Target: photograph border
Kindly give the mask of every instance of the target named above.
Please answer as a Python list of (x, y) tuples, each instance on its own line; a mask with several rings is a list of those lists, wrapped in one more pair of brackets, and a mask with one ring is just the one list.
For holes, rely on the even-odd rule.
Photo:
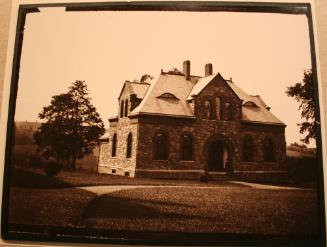
[[(90, 243), (105, 243), (170, 244), (205, 244), (209, 245), (216, 244), (242, 244), (259, 244), (257, 245), (267, 244), (267, 239), (260, 240), (248, 241), (248, 239), (234, 241), (230, 241), (230, 237), (235, 238), (237, 234), (228, 237), (219, 241), (215, 238), (206, 242), (188, 242), (183, 238), (171, 241), (166, 240), (162, 241), (152, 241), (157, 237), (165, 239), (164, 233), (160, 233), (156, 237), (148, 239), (146, 235), (140, 237), (139, 233), (136, 234), (134, 239), (123, 240), (114, 234), (106, 239), (95, 239), (91, 236), (80, 236), (84, 232), (75, 231), (76, 236), (54, 236), (50, 231), (49, 236), (39, 236), (28, 233), (28, 228), (26, 234), (22, 233), (10, 233), (8, 227), (9, 196), (10, 184), (10, 171), (11, 155), (13, 139), (13, 131), (16, 101), (17, 95), (22, 47), (25, 21), (28, 13), (39, 12), (38, 7), (65, 7), (67, 11), (179, 11), (202, 12), (247, 12), (270, 13), (293, 14), (305, 14), (308, 19), (313, 80), (314, 86), (316, 107), (315, 112), (316, 121), (320, 127), (320, 109), (319, 92), (317, 70), (317, 58), (313, 25), (312, 10), (310, 3), (261, 2), (211, 2), (193, 1), (185, 2), (177, 1), (157, 2), (146, 1), (142, 2), (103, 2), (81, 3), (55, 3), (33, 4), (23, 4), (19, 5), (16, 29), (14, 52), (11, 81), (10, 86), (10, 94), (8, 112), (3, 185), (3, 192), (1, 218), (1, 235), (3, 239), (10, 240), (23, 240), (82, 243), (86, 241)], [(269, 244), (295, 244), (300, 246), (309, 244), (326, 245), (325, 229), (325, 214), (324, 191), (323, 168), (322, 147), (321, 128), (317, 128), (317, 145), (318, 183), (317, 187), (318, 191), (319, 217), (320, 223), (319, 231), (320, 239), (320, 243), (313, 243), (311, 240), (289, 241), (272, 240)], [(100, 232), (101, 236), (107, 232)]]

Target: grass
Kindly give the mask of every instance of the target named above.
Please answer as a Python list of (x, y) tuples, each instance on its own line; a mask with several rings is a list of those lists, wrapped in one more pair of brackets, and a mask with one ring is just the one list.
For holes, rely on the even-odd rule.
[(192, 187), (166, 188), (162, 187), (154, 188), (142, 188), (123, 190), (99, 196), (81, 189), (70, 188), (66, 189), (42, 190), (16, 187), (11, 189), (9, 219), (9, 224), (22, 224), (70, 227), (81, 227), (87, 229), (100, 229), (161, 232), (159, 231), (198, 233), (204, 232), (230, 234), (292, 235), (314, 236), (318, 231), (317, 194), (313, 191), (261, 190), (232, 187), (226, 188), (216, 187), (208, 188)]
[(306, 235), (313, 235), (317, 233), (317, 219), (316, 195), (311, 191), (280, 191), (258, 190), (243, 188), (230, 188), (226, 189), (212, 188), (144, 188), (146, 189), (125, 190), (97, 197), (87, 206), (83, 217), (88, 227), (105, 228), (120, 230), (195, 232), (231, 233), (244, 234), (285, 235), (301, 234)]
[(181, 180), (163, 179), (141, 178), (135, 178), (111, 175), (109, 174), (102, 174), (79, 171), (73, 172), (65, 171), (61, 171), (58, 175), (53, 178), (48, 178), (42, 169), (32, 168), (20, 168), (14, 167), (11, 172), (10, 182), (12, 186), (31, 188), (53, 188), (76, 187), (104, 185), (177, 185), (206, 186), (227, 186), (240, 187), (240, 185), (236, 185), (226, 181), (211, 181), (207, 183), (202, 183), (196, 180)]

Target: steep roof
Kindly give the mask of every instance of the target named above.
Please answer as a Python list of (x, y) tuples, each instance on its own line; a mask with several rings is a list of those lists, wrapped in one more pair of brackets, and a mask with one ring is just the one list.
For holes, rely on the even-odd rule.
[[(159, 76), (158, 80), (149, 86), (141, 88), (140, 96), (144, 93), (142, 102), (128, 115), (136, 115), (142, 113), (156, 115), (166, 115), (184, 117), (195, 117), (188, 101), (193, 98), (192, 96), (197, 95), (217, 76), (222, 76), (218, 73), (201, 78), (193, 76), (190, 81), (186, 80), (185, 76), (167, 73), (163, 73)], [(237, 97), (243, 101), (242, 112), (242, 120), (248, 122), (275, 124), (285, 125), (285, 124), (269, 111), (267, 106), (260, 96), (253, 96), (246, 93), (233, 82), (225, 80), (226, 83), (237, 96)], [(133, 86), (138, 84), (133, 83)]]
[(187, 98), (187, 100), (191, 100), (192, 98), (192, 96), (197, 95), (209, 84), (212, 80), (213, 79), (219, 74), (217, 73), (218, 74), (213, 74), (209, 76), (200, 78), (190, 92)]
[[(256, 96), (249, 95), (237, 86), (234, 82), (226, 81), (228, 84), (243, 102), (242, 111), (242, 120), (246, 121), (257, 122), (271, 123), (276, 124), (283, 124), (281, 125), (285, 124), (280, 120), (267, 109), (268, 107), (259, 95), (254, 95)], [(248, 102), (252, 102), (256, 105), (253, 106), (245, 104)]]
[(194, 83), (185, 79), (185, 76), (180, 75), (166, 74), (161, 74), (156, 82), (151, 85), (140, 105), (133, 110), (130, 115), (141, 113), (153, 114), (158, 115), (172, 115), (177, 116), (192, 117), (194, 116), (190, 106), (186, 100), (189, 93), (192, 89), (194, 87)]
[(143, 99), (147, 91), (150, 86), (150, 84), (148, 83), (135, 82), (125, 81), (124, 85), (120, 93), (119, 97), (119, 99), (121, 95), (125, 88), (126, 86), (126, 88), (131, 94), (135, 94), (139, 99)]

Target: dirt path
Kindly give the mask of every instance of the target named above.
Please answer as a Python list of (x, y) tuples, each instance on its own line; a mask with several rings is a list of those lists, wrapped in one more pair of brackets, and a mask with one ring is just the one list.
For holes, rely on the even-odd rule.
[[(183, 185), (104, 185), (102, 186), (95, 186), (75, 187), (77, 188), (89, 191), (90, 192), (94, 193), (100, 196), (101, 195), (114, 192), (116, 191), (132, 189), (143, 188), (151, 188), (155, 187), (168, 188), (188, 188), (191, 186)], [(303, 188), (278, 186), (268, 185), (253, 183), (237, 181), (230, 181), (230, 183), (241, 185), (246, 188), (262, 189), (269, 190), (312, 190), (314, 189)], [(217, 187), (213, 186), (197, 186), (193, 188), (212, 189), (222, 189), (229, 188), (231, 187), (227, 185), (225, 186), (221, 186)]]
[(245, 185), (255, 189), (262, 189), (279, 190), (313, 190), (315, 189), (307, 188), (292, 187), (286, 186), (281, 186), (269, 185), (254, 183), (238, 181), (231, 181), (231, 183), (243, 185)]

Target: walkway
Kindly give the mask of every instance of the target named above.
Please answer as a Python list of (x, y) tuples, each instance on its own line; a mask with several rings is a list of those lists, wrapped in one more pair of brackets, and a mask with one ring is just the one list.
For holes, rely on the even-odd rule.
[[(95, 186), (75, 187), (77, 188), (89, 191), (90, 192), (94, 193), (100, 196), (104, 194), (111, 193), (117, 191), (132, 189), (143, 188), (178, 188), (189, 188), (192, 186), (182, 185), (103, 185), (101, 186)], [(310, 191), (314, 189), (306, 188), (289, 187), (283, 186), (277, 186), (260, 184), (247, 182), (235, 181), (230, 181), (230, 183), (237, 184), (245, 186), (249, 188), (271, 190), (308, 190)], [(229, 188), (231, 187), (227, 185), (225, 186), (193, 186), (194, 188), (207, 189), (220, 189)]]

